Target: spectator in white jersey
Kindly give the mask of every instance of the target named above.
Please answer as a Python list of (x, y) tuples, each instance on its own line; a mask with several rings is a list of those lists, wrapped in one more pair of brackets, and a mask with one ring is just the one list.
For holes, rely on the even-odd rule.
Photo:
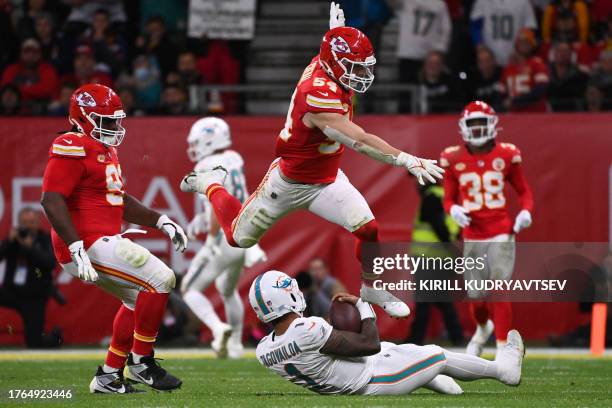
[(507, 385), (517, 386), (520, 382), (524, 347), (520, 334), (515, 330), (509, 331), (507, 343), (494, 362), (477, 357), (448, 351), (436, 345), (418, 346), (410, 344), (397, 345), (389, 342), (380, 342), (376, 322), (376, 316), (371, 306), (357, 297), (344, 293), (337, 296), (338, 301), (354, 304), (361, 317), (361, 329), (359, 333), (335, 329), (321, 317), (302, 317), (306, 304), (296, 281), (280, 271), (269, 271), (255, 278), (249, 292), (249, 301), (257, 316), (263, 323), (272, 323), (273, 331), (259, 342), (256, 353), (260, 363), (285, 379), (320, 394), (403, 395), (422, 387), (444, 394), (462, 394), (462, 389), (453, 378), (468, 381), (482, 379), (495, 379)]
[(493, 51), (497, 62), (501, 66), (505, 66), (514, 50), (514, 44), (522, 28), (537, 29), (537, 24), (533, 8), (529, 0), (477, 0), (474, 4), (470, 18), (470, 30), (474, 46), (484, 45)]

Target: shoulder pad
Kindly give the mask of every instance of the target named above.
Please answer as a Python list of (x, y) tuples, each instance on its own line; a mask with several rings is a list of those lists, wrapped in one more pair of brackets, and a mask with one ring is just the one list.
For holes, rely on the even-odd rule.
[(50, 151), (51, 155), (61, 157), (86, 157), (84, 134), (73, 132), (69, 132), (59, 136), (54, 140)]
[(522, 156), (520, 151), (514, 144), (510, 143), (500, 143), (500, 146), (508, 155), (512, 164), (518, 164), (522, 162)]

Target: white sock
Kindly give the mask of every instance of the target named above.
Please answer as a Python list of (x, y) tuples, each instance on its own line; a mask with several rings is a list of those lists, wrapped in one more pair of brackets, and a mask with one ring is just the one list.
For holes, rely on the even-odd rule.
[(210, 301), (200, 292), (193, 290), (188, 290), (183, 296), (184, 300), (197, 317), (211, 330), (222, 323), (215, 311)]
[(107, 373), (111, 373), (118, 372), (120, 369), (108, 366), (109, 365), (104, 364), (102, 367), (103, 372), (109, 374)]
[(451, 351), (443, 350), (446, 357), (446, 365), (442, 372), (443, 373), (453, 378), (466, 381), (488, 378), (498, 379), (498, 370), (496, 362), (484, 359), (474, 356), (466, 354), (450, 352)]
[(134, 363), (136, 364), (140, 364), (141, 360), (142, 356), (143, 357), (145, 356), (132, 352), (132, 358)]
[(241, 343), (242, 337), (244, 314), (244, 307), (241, 299), (236, 290), (230, 297), (223, 297), (225, 311), (227, 322), (232, 328), (232, 333), (230, 340), (236, 343)]

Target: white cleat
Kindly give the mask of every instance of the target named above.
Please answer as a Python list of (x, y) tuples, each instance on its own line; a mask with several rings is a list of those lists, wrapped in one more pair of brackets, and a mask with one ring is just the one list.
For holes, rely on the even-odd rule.
[(237, 343), (230, 340), (228, 344), (227, 350), (228, 352), (228, 357), (231, 359), (241, 359), (244, 353), (244, 347), (241, 343)]
[(221, 323), (216, 327), (212, 330), (213, 334), (213, 340), (211, 343), (211, 347), (216, 354), (218, 358), (227, 358), (228, 354), (228, 342), (230, 337), (232, 333), (232, 327), (225, 323)]
[(441, 394), (454, 395), (458, 395), (463, 394), (463, 390), (456, 382), (453, 378), (445, 375), (437, 375), (435, 378), (424, 386), (426, 388)]
[(361, 285), (360, 296), (363, 301), (373, 304), (375, 304), (383, 308), (388, 315), (394, 318), (406, 318), (410, 313), (409, 307), (402, 301), (386, 290), (379, 290), (369, 287), (364, 284)]
[(223, 186), (227, 175), (227, 170), (221, 166), (217, 166), (211, 170), (199, 172), (191, 172), (184, 176), (181, 182), (180, 187), (181, 191), (186, 192), (205, 194), (210, 185), (215, 184), (219, 184)]
[(466, 354), (475, 356), (479, 357), (482, 353), (485, 345), (494, 330), (494, 326), (492, 321), (488, 320), (484, 327), (478, 325), (476, 331), (467, 346), (466, 350)]
[(517, 330), (512, 330), (508, 332), (506, 344), (495, 360), (498, 366), (499, 374), (499, 380), (506, 385), (514, 386), (518, 386), (521, 381), (522, 363), (525, 352), (523, 341), (521, 336)]

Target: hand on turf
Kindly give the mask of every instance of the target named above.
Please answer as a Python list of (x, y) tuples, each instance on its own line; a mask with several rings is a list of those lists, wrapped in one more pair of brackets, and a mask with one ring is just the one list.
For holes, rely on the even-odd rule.
[(461, 228), (465, 228), (469, 225), (471, 221), (471, 217), (467, 216), (468, 212), (464, 207), (454, 204), (456, 205), (451, 206), (450, 210), (450, 214), (452, 218)]
[(524, 229), (530, 227), (532, 223), (532, 218), (530, 212), (527, 210), (523, 210), (521, 211), (520, 211), (515, 220), (514, 226), (513, 229), (514, 233), (517, 234)]
[(98, 280), (98, 275), (92, 265), (87, 253), (84, 248), (82, 240), (71, 243), (68, 248), (73, 262), (77, 268), (78, 277), (82, 280), (86, 282), (94, 282)]
[(348, 293), (341, 292), (336, 294), (332, 297), (332, 302), (337, 300), (337, 301), (345, 303), (350, 303), (354, 305), (356, 305), (360, 298), (356, 296), (352, 295)]
[(165, 233), (170, 238), (174, 245), (175, 251), (179, 251), (184, 252), (187, 246), (188, 240), (186, 235), (182, 227), (171, 220), (165, 215), (161, 215), (157, 222), (157, 228)]
[(339, 3), (332, 2), (330, 8), (330, 15), (329, 26), (330, 30), (339, 27), (345, 26), (345, 20), (344, 13)]
[(403, 152), (398, 155), (396, 160), (396, 164), (401, 167), (404, 167), (417, 178), (418, 182), (422, 185), (426, 185), (425, 178), (429, 183), (436, 184), (436, 178), (441, 179), (443, 178), (444, 169), (436, 165), (437, 161), (435, 160), (423, 159)]

